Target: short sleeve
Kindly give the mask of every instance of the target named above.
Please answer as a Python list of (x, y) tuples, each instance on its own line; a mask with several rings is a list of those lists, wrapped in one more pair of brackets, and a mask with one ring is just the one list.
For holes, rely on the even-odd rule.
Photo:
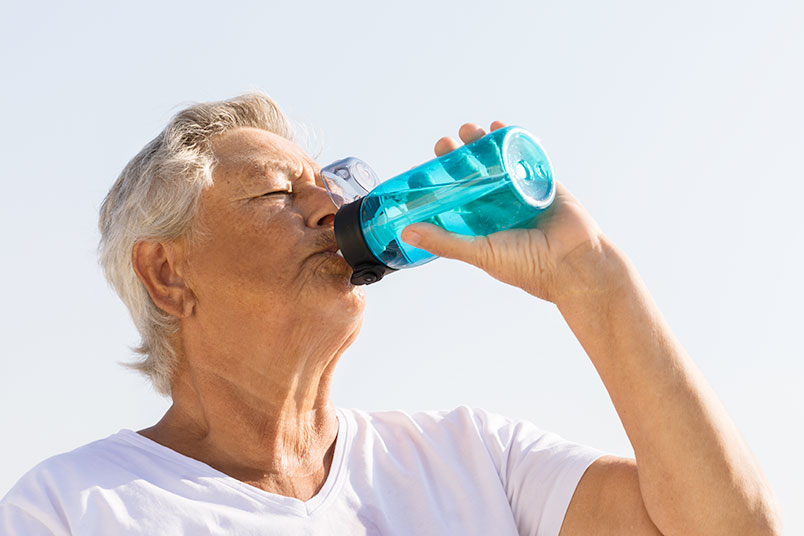
[(606, 453), (597, 449), (568, 441), (557, 435), (540, 429), (530, 422), (515, 420), (479, 409), (473, 409), (476, 423), (497, 469), (513, 513), (519, 534), (533, 536), (557, 536), (573, 494), (586, 469), (598, 458)]

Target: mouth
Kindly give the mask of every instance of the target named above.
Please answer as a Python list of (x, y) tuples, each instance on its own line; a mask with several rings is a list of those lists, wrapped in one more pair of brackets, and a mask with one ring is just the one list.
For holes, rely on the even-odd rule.
[(340, 259), (342, 262), (346, 263), (345, 259), (342, 253), (338, 247), (336, 245), (329, 247), (318, 252), (317, 253), (318, 255), (322, 255), (336, 259)]
[(318, 252), (319, 253), (325, 254), (328, 253), (335, 254), (341, 257), (343, 257), (343, 256), (340, 250), (337, 245), (332, 245)]
[(340, 249), (336, 239), (333, 233), (328, 233), (323, 235), (318, 236), (314, 244), (318, 249), (313, 251), (310, 255), (314, 257), (330, 259), (337, 264), (342, 264), (345, 269), (346, 266), (351, 267), (345, 259)]
[(317, 244), (321, 249), (316, 253), (329, 253), (336, 254), (341, 257), (343, 257), (338, 244), (334, 236), (328, 236)]

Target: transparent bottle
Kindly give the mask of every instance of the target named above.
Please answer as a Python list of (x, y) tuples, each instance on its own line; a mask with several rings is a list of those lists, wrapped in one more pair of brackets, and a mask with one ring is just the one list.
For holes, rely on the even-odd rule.
[(510, 126), (492, 132), (473, 142), (420, 165), (379, 184), (375, 174), (365, 163), (355, 158), (340, 160), (322, 169), (322, 178), (333, 200), (340, 207), (335, 217), (335, 233), (342, 255), (353, 268), (352, 284), (367, 284), (379, 281), (387, 272), (421, 265), (436, 258), (433, 254), (405, 243), (400, 238), (402, 230), (411, 223), (428, 222), (462, 235), (483, 236), (502, 230), (528, 226), (536, 216), (551, 204), (555, 196), (555, 185), (548, 157), (536, 139), (522, 127)]

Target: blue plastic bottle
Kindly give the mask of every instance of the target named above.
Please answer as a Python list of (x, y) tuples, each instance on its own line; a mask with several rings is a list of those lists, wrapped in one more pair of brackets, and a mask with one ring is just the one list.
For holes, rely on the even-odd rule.
[(322, 178), (334, 202), (340, 207), (335, 217), (335, 234), (342, 254), (353, 268), (352, 284), (369, 284), (379, 280), (389, 271), (421, 265), (438, 257), (402, 242), (400, 232), (411, 223), (428, 222), (458, 234), (482, 236), (510, 228), (527, 227), (531, 220), (551, 204), (556, 193), (551, 167), (547, 155), (534, 137), (521, 127), (509, 126), (490, 133), (476, 141), (411, 169), (374, 187), (376, 176), (365, 163), (355, 158), (341, 160), (322, 169)]

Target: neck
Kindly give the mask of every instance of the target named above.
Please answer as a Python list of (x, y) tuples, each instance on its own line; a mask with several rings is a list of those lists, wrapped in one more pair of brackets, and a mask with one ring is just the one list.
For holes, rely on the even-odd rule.
[[(183, 333), (180, 343), (180, 364), (172, 383), (173, 405), (158, 424), (140, 433), (185, 455), (199, 460), (233, 477), (270, 491), (303, 498), (312, 497), (324, 482), (330, 466), (338, 425), (334, 407), (330, 400), (330, 384), (336, 361), (357, 335), (358, 327), (327, 336), (289, 331), (272, 336), (261, 330), (259, 340), (248, 340), (248, 336), (241, 333), (234, 337), (225, 328), (197, 330), (199, 337), (193, 337), (194, 329)], [(245, 352), (244, 348), (259, 349), (255, 352)]]

